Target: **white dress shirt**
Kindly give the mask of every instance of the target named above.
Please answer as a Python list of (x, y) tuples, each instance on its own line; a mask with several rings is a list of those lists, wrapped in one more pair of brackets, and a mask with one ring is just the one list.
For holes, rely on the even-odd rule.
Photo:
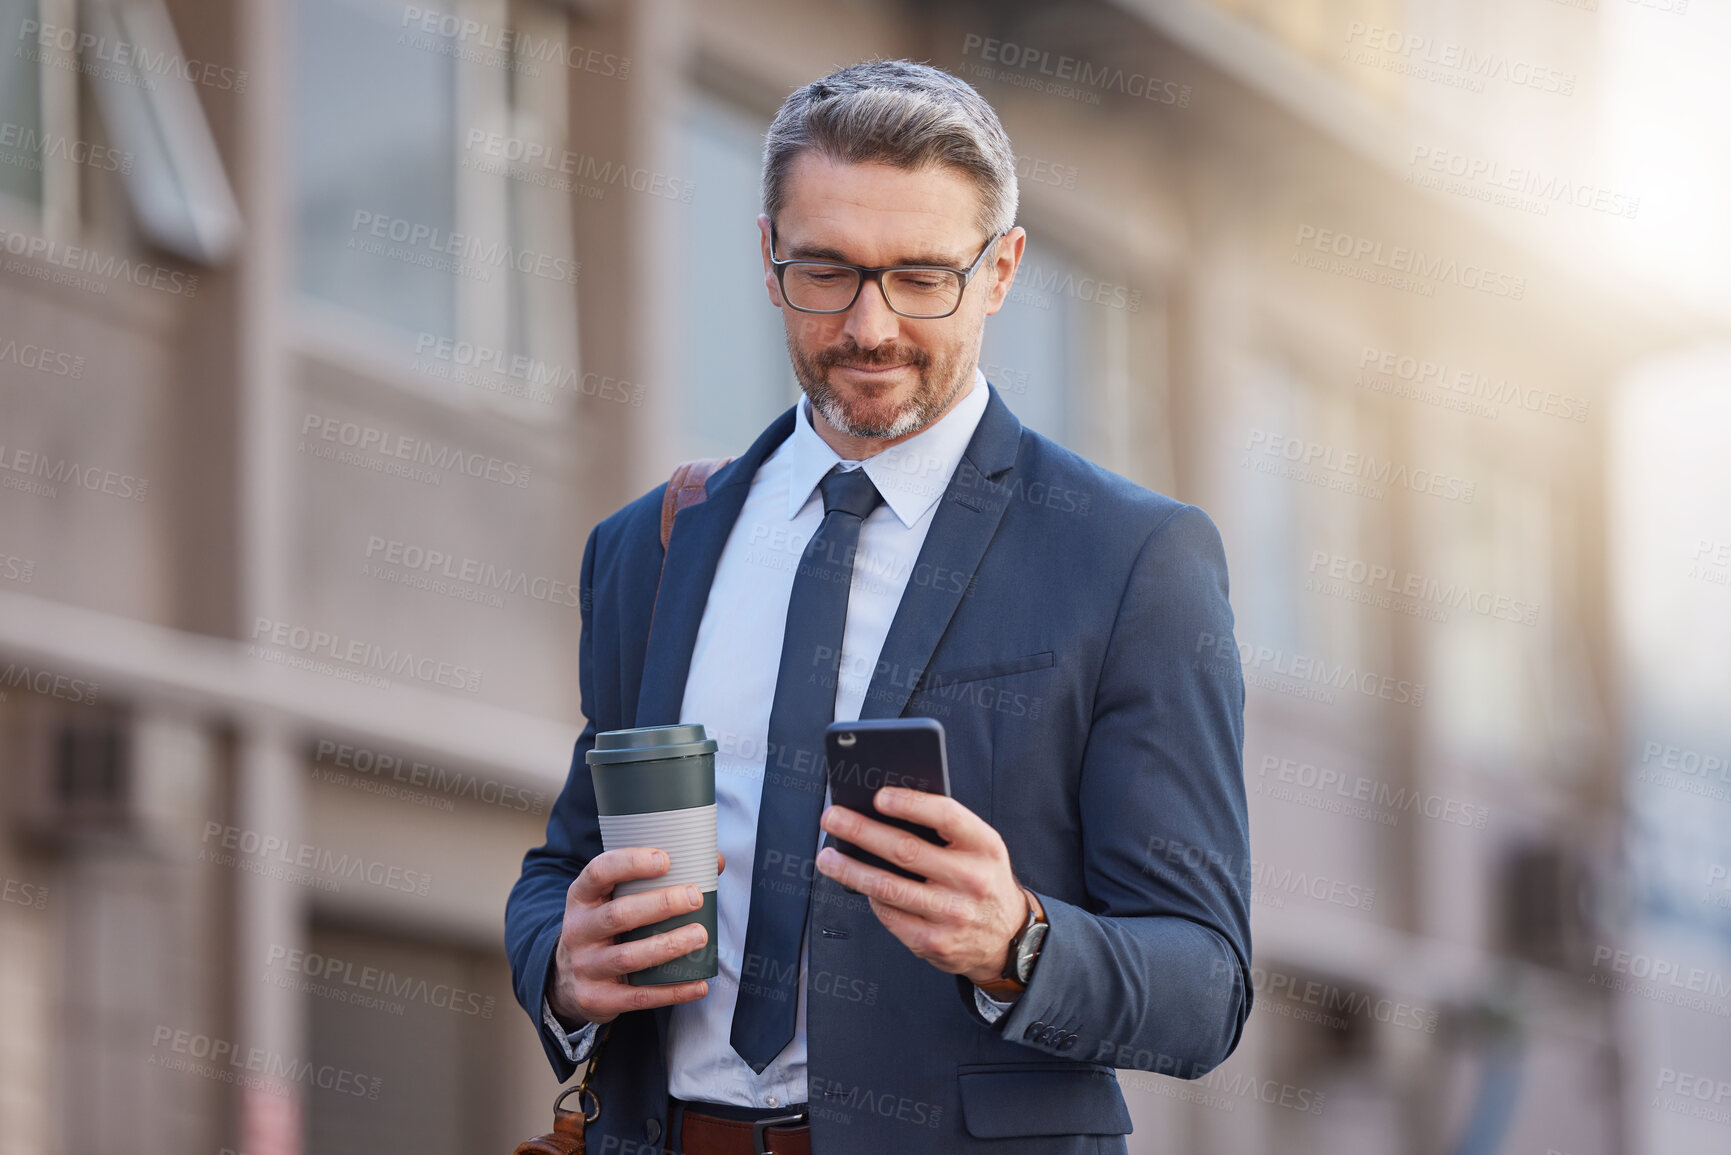
[[(794, 432), (761, 464), (721, 555), (694, 647), (679, 720), (702, 723), (720, 748), (715, 756), (719, 846), (728, 863), (718, 885), (719, 972), (704, 999), (672, 1006), (668, 1042), (669, 1094), (678, 1098), (765, 1108), (784, 1107), (807, 1100), (807, 950), (802, 943), (794, 1039), (757, 1075), (730, 1045), (747, 924), (768, 730), (793, 582), (804, 548), (825, 517), (819, 482), (833, 467), (865, 469), (885, 501), (866, 518), (861, 529), (847, 611), (833, 720), (857, 720), (882, 647), (938, 505), (989, 401), (984, 375), (977, 369), (969, 391), (944, 417), (912, 437), (861, 462), (841, 459), (811, 425), (809, 400), (801, 398)], [(585, 1060), (597, 1028), (592, 1023), (567, 1034), (545, 1005), (542, 1017), (573, 1063)], [(1012, 1004), (994, 1000), (975, 987), (976, 1005), (993, 1022)], [(813, 856), (825, 832), (818, 830)]]

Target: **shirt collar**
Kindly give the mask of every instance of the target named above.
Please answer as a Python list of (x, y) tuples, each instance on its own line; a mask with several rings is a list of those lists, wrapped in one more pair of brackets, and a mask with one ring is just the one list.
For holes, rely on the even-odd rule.
[(844, 470), (862, 466), (904, 527), (910, 528), (941, 498), (988, 404), (989, 394), (984, 374), (977, 366), (969, 391), (947, 414), (914, 436), (860, 462), (842, 458), (820, 437), (811, 422), (809, 398), (801, 397), (793, 435), (788, 516), (792, 520), (816, 493), (818, 483), (839, 462)]

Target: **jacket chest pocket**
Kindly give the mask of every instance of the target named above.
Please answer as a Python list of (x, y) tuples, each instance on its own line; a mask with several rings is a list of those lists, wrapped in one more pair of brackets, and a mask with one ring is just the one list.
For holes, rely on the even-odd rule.
[(938, 666), (923, 676), (905, 711), (910, 716), (932, 716), (944, 724), (952, 796), (989, 823), (994, 823), (993, 768), (1001, 760), (1000, 744), (1007, 740), (1003, 725), (1009, 720), (1036, 721), (1044, 705), (1044, 688), (1055, 662), (1054, 651), (1042, 650), (984, 662)]

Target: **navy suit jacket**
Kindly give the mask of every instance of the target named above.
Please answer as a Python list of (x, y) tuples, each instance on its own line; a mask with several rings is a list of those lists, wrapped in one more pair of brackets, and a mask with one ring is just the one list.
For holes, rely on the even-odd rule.
[[(1243, 683), (1236, 657), (1222, 540), (1204, 512), (1141, 487), (1024, 428), (991, 385), (988, 405), (940, 503), (868, 687), (862, 717), (932, 716), (944, 723), (953, 796), (1001, 833), (1018, 879), (1039, 895), (1051, 926), (1028, 989), (994, 1025), (977, 1013), (971, 984), (916, 957), (881, 925), (863, 898), (815, 871), (806, 933), (809, 1102), (814, 1149), (824, 1155), (987, 1151), (1124, 1152), (1131, 1123), (1114, 1067), (1199, 1078), (1233, 1052), (1251, 1005), (1247, 811), (1242, 770)], [(706, 501), (678, 514), (652, 632), (651, 613), (663, 560), (658, 531), (663, 485), (603, 520), (588, 537), (582, 565), (581, 707), (587, 721), (542, 846), (528, 852), (506, 908), (506, 937), (516, 988), (562, 1081), (575, 1072), (538, 1018), (570, 883), (602, 848), (586, 754), (599, 731), (693, 720), (724, 728), (726, 719), (683, 719), (680, 712), (692, 651), (719, 557), (759, 465), (794, 429), (791, 406), (744, 453), (709, 479)], [(668, 1110), (664, 1007), (614, 1019), (596, 1071), (601, 1114), (590, 1126), (590, 1149), (615, 1155), (661, 1151)]]

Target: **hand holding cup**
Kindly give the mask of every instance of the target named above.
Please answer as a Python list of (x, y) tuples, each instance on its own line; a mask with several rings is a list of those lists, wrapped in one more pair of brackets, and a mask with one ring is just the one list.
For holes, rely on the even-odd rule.
[[(606, 1023), (624, 1012), (693, 1001), (708, 994), (707, 979), (662, 985), (630, 985), (625, 976), (687, 955), (705, 945), (708, 930), (698, 922), (634, 941), (615, 941), (619, 934), (700, 910), (704, 898), (692, 884), (664, 887), (613, 898), (614, 888), (622, 881), (658, 877), (670, 868), (666, 852), (643, 846), (608, 850), (592, 859), (570, 886), (554, 966), (554, 981), (547, 994), (554, 1013), (574, 1027), (586, 1022)], [(724, 855), (717, 853), (717, 873), (725, 869)]]

